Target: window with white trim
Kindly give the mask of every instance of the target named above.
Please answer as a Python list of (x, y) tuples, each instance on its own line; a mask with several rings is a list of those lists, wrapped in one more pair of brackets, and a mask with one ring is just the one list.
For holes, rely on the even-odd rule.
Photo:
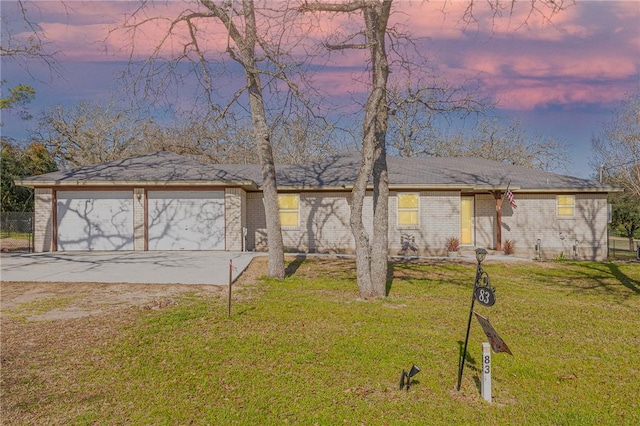
[(282, 227), (299, 227), (299, 210), (300, 202), (298, 194), (279, 194), (278, 197), (279, 214)]
[(399, 227), (419, 226), (419, 193), (397, 193), (397, 223)]
[(570, 218), (574, 217), (575, 213), (575, 195), (557, 195), (556, 198), (556, 213), (557, 217), (562, 218)]

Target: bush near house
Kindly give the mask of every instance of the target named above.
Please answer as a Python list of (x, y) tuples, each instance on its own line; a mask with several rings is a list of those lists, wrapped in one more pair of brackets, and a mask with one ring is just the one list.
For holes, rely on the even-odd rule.
[(503, 253), (506, 255), (510, 255), (514, 253), (515, 251), (515, 242), (509, 239), (508, 239), (504, 241), (503, 246)]
[(458, 251), (460, 247), (460, 243), (458, 238), (456, 237), (449, 237), (445, 242), (445, 247), (448, 253), (449, 252), (456, 252)]

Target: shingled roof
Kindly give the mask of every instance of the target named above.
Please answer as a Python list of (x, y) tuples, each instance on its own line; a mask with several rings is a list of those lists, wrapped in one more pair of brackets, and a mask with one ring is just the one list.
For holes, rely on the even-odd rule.
[(24, 179), (18, 183), (24, 186), (71, 186), (75, 185), (92, 186), (137, 185), (199, 185), (242, 186), (258, 188), (255, 180), (259, 180), (260, 170), (254, 165), (223, 167), (217, 165), (207, 164), (167, 151), (161, 151), (154, 153), (88, 166), (45, 174)]
[[(120, 160), (27, 178), (17, 183), (24, 186), (36, 187), (47, 186), (100, 186), (127, 185), (202, 186), (206, 185), (227, 186), (241, 186), (248, 190), (258, 190), (262, 182), (260, 164), (207, 164), (170, 152), (163, 151)], [(504, 189), (508, 184), (513, 190), (532, 191), (615, 192), (620, 188), (595, 181), (531, 169), (484, 159), (460, 157), (454, 158), (432, 157), (409, 158), (388, 156), (389, 183), (392, 188), (454, 189), (481, 190)], [(326, 157), (322, 161), (306, 164), (276, 166), (278, 187), (282, 188), (299, 189), (326, 189), (349, 188), (354, 184), (361, 160), (360, 153), (348, 153)]]

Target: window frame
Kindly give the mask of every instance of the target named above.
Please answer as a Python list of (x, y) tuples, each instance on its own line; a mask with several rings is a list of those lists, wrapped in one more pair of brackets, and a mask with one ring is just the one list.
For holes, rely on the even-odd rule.
[[(420, 222), (421, 198), (419, 192), (397, 192), (396, 195), (396, 222), (397, 228), (407, 229), (418, 228), (420, 227)], [(411, 195), (416, 197), (417, 201), (417, 206), (409, 208), (400, 206), (400, 201), (401, 197), (406, 195)], [(416, 212), (416, 223), (412, 223), (406, 224), (400, 223), (400, 212)]]
[[(282, 228), (300, 228), (300, 194), (290, 193), (285, 193), (283, 194), (278, 194), (278, 200), (279, 216)], [(297, 203), (297, 208), (283, 208), (281, 204), (281, 197), (293, 197), (297, 200), (296, 205)], [(282, 213), (296, 213), (296, 225), (288, 224), (284, 224), (282, 217)]]
[[(560, 219), (570, 219), (575, 218), (575, 213), (576, 199), (574, 194), (567, 194), (565, 195), (556, 195), (556, 217)], [(571, 204), (561, 204), (560, 201), (562, 198), (571, 199)], [(570, 214), (566, 213), (561, 213), (561, 209), (568, 209), (572, 209)]]

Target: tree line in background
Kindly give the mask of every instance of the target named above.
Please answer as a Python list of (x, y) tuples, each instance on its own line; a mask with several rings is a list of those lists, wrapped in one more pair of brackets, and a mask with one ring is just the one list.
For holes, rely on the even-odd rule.
[[(505, 124), (491, 117), (491, 104), (478, 96), (473, 87), (451, 86), (415, 49), (410, 37), (398, 26), (388, 28), (393, 0), (361, 0), (326, 2), (295, 0), (273, 4), (257, 0), (227, 1), (198, 0), (171, 16), (158, 12), (146, 1), (113, 32), (122, 32), (130, 37), (131, 58), (136, 57), (136, 42), (146, 27), (160, 21), (169, 23), (151, 55), (142, 62), (131, 61), (122, 81), (123, 92), (132, 93), (132, 104), (81, 101), (74, 105), (57, 106), (43, 113), (28, 141), (13, 141), (3, 137), (3, 211), (26, 209), (28, 202), (5, 194), (24, 191), (4, 181), (50, 171), (56, 167), (69, 168), (109, 161), (165, 149), (209, 163), (260, 163), (262, 168), (269, 251), (269, 276), (284, 277), (283, 250), (277, 204), (275, 164), (301, 163), (348, 150), (361, 150), (363, 161), (353, 193), (354, 205), (350, 222), (356, 243), (358, 284), (363, 298), (384, 297), (386, 289), (386, 263), (388, 223), (386, 155), (412, 156), (462, 156), (479, 157), (543, 170), (562, 171), (569, 159), (559, 142), (528, 135), (516, 121)], [(614, 223), (631, 223), (632, 234), (640, 222), (632, 207), (639, 205), (640, 195), (632, 182), (638, 182), (638, 108), (637, 95), (625, 107), (629, 112), (619, 112), (609, 128), (593, 144), (607, 168), (606, 181), (630, 188), (614, 201)], [(313, 85), (312, 63), (332, 63), (331, 55), (354, 50), (365, 51), (360, 78), (369, 89), (367, 96), (353, 101), (362, 107), (355, 112), (343, 113)], [(2, 46), (2, 55), (36, 57), (57, 68), (50, 55), (45, 54), (43, 35), (33, 23), (26, 26), (38, 35), (21, 44), (12, 37), (4, 37), (12, 46)], [(2, 97), (2, 109), (30, 118), (26, 107), (35, 94), (30, 87), (18, 86)], [(374, 226), (371, 235), (363, 228), (361, 206), (369, 179), (374, 182)], [(307, 30), (334, 19), (342, 19), (340, 30), (313, 42)], [(228, 35), (224, 52), (207, 50), (205, 41), (214, 26)], [(567, 5), (549, 0), (532, 5), (532, 12), (550, 19)], [(177, 111), (169, 89), (192, 94), (189, 110)], [(142, 105), (172, 110), (172, 119), (155, 119)], [(494, 2), (489, 5), (494, 16), (511, 13), (512, 2)], [(621, 138), (628, 142), (620, 156), (637, 162), (620, 164), (610, 153), (617, 150)], [(473, 0), (461, 20), (468, 23), (474, 20)], [(181, 47), (178, 54), (163, 54), (167, 42)], [(467, 123), (466, 130), (450, 131), (460, 121)], [(303, 45), (307, 56), (300, 59), (297, 48)], [(233, 76), (242, 71), (244, 82)], [(624, 123), (628, 132), (619, 132)], [(39, 166), (27, 165), (34, 160)]]
[(620, 186), (625, 190), (620, 193), (611, 194), (610, 199), (612, 206), (612, 227), (629, 240), (629, 249), (634, 251), (634, 237), (640, 237), (640, 90), (624, 101), (614, 113), (611, 121), (605, 125), (602, 133), (592, 139), (592, 144), (595, 154), (593, 164), (597, 169), (601, 181)]

